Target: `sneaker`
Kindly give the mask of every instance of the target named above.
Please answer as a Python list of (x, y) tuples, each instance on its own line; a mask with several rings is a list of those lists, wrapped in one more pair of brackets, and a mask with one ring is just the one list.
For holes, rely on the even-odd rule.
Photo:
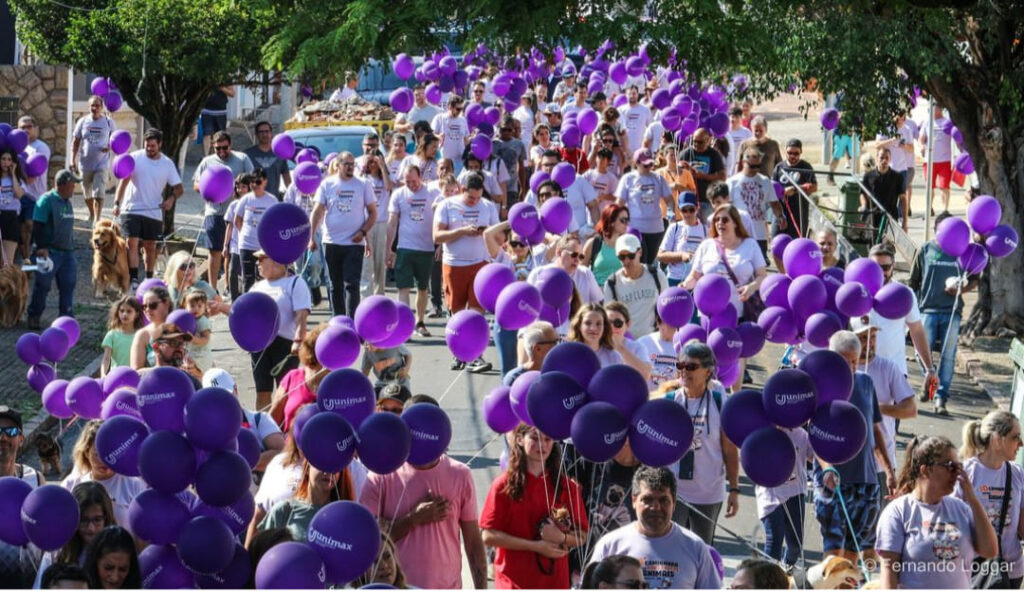
[(427, 328), (424, 323), (419, 323), (416, 325), (415, 332), (421, 337), (428, 338), (432, 336)]
[(481, 373), (489, 371), (493, 368), (492, 364), (486, 361), (481, 357), (470, 363), (467, 367), (467, 371), (471, 373)]
[(40, 330), (41, 328), (40, 317), (27, 317), (27, 328), (30, 330)]
[(466, 365), (465, 363), (457, 359), (453, 359), (450, 365), (450, 369), (454, 371), (461, 371)]
[(434, 308), (426, 314), (426, 318), (443, 318), (444, 314), (443, 310), (439, 308)]
[(133, 295), (134, 294), (136, 293), (139, 286), (139, 281), (136, 279), (132, 279), (130, 285), (130, 291)]
[(942, 416), (949, 416), (949, 413), (944, 402), (937, 402), (935, 406), (935, 414)]
[(918, 400), (921, 402), (925, 402), (929, 401), (928, 391), (924, 388), (921, 393), (919, 395)]

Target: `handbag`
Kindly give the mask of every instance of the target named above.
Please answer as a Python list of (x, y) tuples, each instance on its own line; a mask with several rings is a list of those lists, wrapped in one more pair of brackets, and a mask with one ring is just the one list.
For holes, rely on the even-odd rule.
[(993, 559), (976, 558), (972, 564), (971, 589), (1011, 589), (1008, 572), (1008, 566), (1004, 560), (1001, 539), (1001, 535), (1005, 525), (1009, 502), (1011, 497), (1012, 489), (1011, 467), (1009, 462), (1004, 463), (1005, 471), (1005, 481), (998, 525), (996, 531), (998, 547), (998, 555)]
[[(766, 307), (763, 300), (758, 292), (754, 292), (746, 301), (742, 302), (743, 308), (742, 320), (752, 322), (756, 322), (760, 314), (764, 311)], [(740, 288), (740, 283), (736, 275), (729, 264), (722, 244), (717, 239), (715, 242), (721, 261), (724, 266), (729, 277), (736, 287)]]

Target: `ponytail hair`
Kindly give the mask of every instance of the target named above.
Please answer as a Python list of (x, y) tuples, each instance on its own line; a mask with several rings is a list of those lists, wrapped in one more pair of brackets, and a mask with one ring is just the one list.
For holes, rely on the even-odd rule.
[(993, 434), (1005, 437), (1011, 433), (1017, 425), (1018, 421), (1014, 415), (1006, 411), (996, 410), (990, 412), (980, 420), (972, 420), (965, 424), (962, 433), (963, 444), (960, 450), (960, 456), (964, 459), (976, 457), (989, 447)]
[(921, 468), (932, 465), (940, 461), (947, 451), (956, 448), (948, 438), (941, 436), (915, 436), (910, 442), (906, 450), (904, 462), (897, 477), (897, 487), (894, 495), (904, 495), (913, 491), (917, 481), (921, 474)]

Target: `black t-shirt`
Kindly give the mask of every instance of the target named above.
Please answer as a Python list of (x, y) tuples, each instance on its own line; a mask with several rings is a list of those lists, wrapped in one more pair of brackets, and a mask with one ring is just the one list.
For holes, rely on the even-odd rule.
[[(791, 166), (785, 161), (778, 163), (773, 170), (771, 178), (787, 187), (792, 184), (782, 175), (784, 170), (797, 185), (802, 185), (806, 183), (817, 184), (816, 176), (813, 170), (813, 166), (805, 160), (800, 160), (795, 166)], [(790, 221), (783, 233), (795, 238), (801, 235), (792, 223), (792, 219), (798, 219), (800, 233), (806, 232), (808, 213), (808, 209), (804, 203), (802, 196), (798, 193), (784, 196), (783, 207), (786, 218)]]
[[(684, 150), (679, 157), (681, 160), (689, 162), (700, 172), (710, 174), (717, 173), (725, 169), (724, 161), (720, 153), (715, 149), (710, 147), (700, 152), (697, 151), (691, 147)], [(695, 177), (698, 198), (701, 202), (706, 201), (706, 191), (710, 181), (699, 179)]]
[(212, 111), (224, 111), (227, 109), (228, 101), (228, 97), (222, 90), (217, 89), (209, 98), (204, 106), (204, 109)]
[(899, 219), (899, 196), (905, 192), (903, 176), (890, 168), (885, 174), (875, 169), (866, 174), (864, 178), (864, 184), (871, 192), (879, 203), (883, 206), (887, 213), (895, 219)]

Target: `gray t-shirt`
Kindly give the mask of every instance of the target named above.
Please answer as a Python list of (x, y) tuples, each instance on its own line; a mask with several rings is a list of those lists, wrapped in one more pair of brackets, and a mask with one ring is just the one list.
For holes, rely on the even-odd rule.
[(637, 279), (628, 278), (623, 268), (614, 273), (615, 285), (614, 294), (609, 282), (612, 278), (605, 282), (604, 289), (604, 296), (605, 302), (619, 301), (626, 305), (629, 311), (633, 330), (638, 333), (645, 333), (656, 329), (655, 322), (655, 307), (660, 290), (668, 287), (667, 280), (660, 268), (657, 268), (658, 279), (657, 283), (646, 265), (643, 274)]
[(267, 175), (267, 185), (266, 190), (275, 195), (281, 195), (280, 188), (280, 182), (283, 175), (288, 170), (286, 161), (279, 159), (272, 150), (264, 151), (258, 147), (258, 144), (244, 150), (244, 154), (251, 160), (253, 166), (263, 168)]
[(80, 171), (97, 171), (106, 169), (109, 164), (109, 146), (110, 136), (116, 128), (112, 119), (106, 116), (102, 116), (94, 120), (91, 115), (85, 115), (76, 122), (73, 133), (73, 137), (81, 141), (79, 150), (81, 155), (79, 161)]
[(506, 141), (497, 140), (493, 142), (493, 151), (504, 163), (510, 177), (507, 183), (507, 188), (510, 193), (519, 190), (519, 168), (529, 158), (523, 142), (515, 138)]
[(635, 521), (604, 535), (596, 544), (591, 561), (597, 562), (611, 555), (624, 554), (640, 560), (645, 581), (651, 589), (720, 589), (722, 585), (707, 546), (699, 537), (677, 524), (664, 536), (653, 538), (642, 535)]
[[(227, 166), (232, 172), (232, 177), (236, 178), (239, 174), (253, 171), (254, 167), (252, 162), (245, 153), (232, 151), (227, 159), (222, 159), (216, 155), (209, 155), (202, 159), (195, 171), (193, 178), (193, 183), (198, 183), (205, 170), (215, 164)], [(225, 200), (217, 204), (205, 200), (204, 215), (222, 218), (231, 200)], [(276, 195), (278, 194), (269, 188), (269, 174), (267, 192)]]
[(402, 345), (397, 347), (371, 350), (365, 348), (362, 360), (362, 369), (364, 373), (372, 369), (376, 380), (376, 386), (381, 386), (391, 383), (397, 383), (408, 388), (410, 384), (408, 377), (400, 378), (396, 374), (406, 366), (405, 359), (410, 353), (406, 346)]

